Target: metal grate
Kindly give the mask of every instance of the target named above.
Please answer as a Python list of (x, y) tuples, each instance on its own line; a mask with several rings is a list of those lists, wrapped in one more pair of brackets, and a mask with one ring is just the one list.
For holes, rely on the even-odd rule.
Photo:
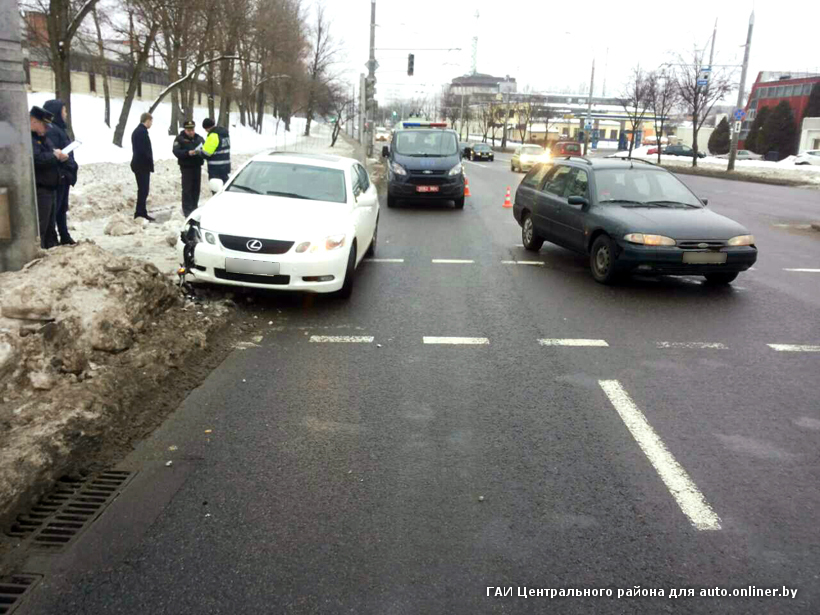
[(118, 495), (133, 476), (132, 472), (111, 470), (102, 472), (82, 481), (67, 479), (60, 480), (54, 490), (30, 510), (28, 514), (19, 516), (7, 534), (13, 537), (31, 540), (31, 544), (51, 550), (58, 550), (65, 546), (91, 524)]
[(20, 606), (24, 597), (37, 583), (41, 577), (40, 575), (23, 574), (17, 574), (0, 578), (0, 615), (9, 615)]

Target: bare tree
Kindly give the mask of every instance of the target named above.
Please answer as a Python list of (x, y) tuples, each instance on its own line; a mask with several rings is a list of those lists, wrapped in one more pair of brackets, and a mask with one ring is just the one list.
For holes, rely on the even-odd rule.
[(732, 78), (734, 73), (722, 67), (712, 67), (707, 86), (698, 85), (702, 70), (705, 66), (703, 53), (694, 48), (691, 57), (685, 58), (679, 55), (675, 77), (676, 84), (681, 103), (692, 117), (693, 137), (692, 147), (693, 151), (692, 167), (696, 167), (698, 159), (698, 133), (715, 104), (729, 94), (733, 89)]
[(312, 39), (312, 45), (309, 64), (307, 72), (307, 92), (305, 136), (309, 136), (312, 120), (318, 101), (318, 97), (332, 77), (329, 73), (332, 65), (336, 63), (339, 50), (329, 30), (330, 25), (325, 16), (325, 7), (319, 4), (316, 9), (316, 15), (315, 24), (311, 31)]
[(532, 130), (532, 126), (534, 119), (534, 107), (530, 102), (520, 103), (517, 107), (518, 123), (518, 129), (521, 136), (521, 141), (523, 145), (527, 140), (528, 131), (531, 136)]
[(545, 149), (548, 145), (549, 139), (549, 128), (554, 124), (554, 120), (556, 117), (552, 109), (546, 105), (538, 105), (533, 112), (534, 122), (543, 122), (545, 127), (544, 144)]
[(95, 27), (96, 37), (98, 52), (98, 63), (95, 71), (102, 75), (103, 79), (104, 101), (105, 109), (104, 120), (109, 129), (111, 125), (110, 114), (110, 97), (109, 74), (108, 66), (105, 54), (99, 18), (96, 5), (92, 9), (93, 20)]
[(661, 164), (661, 140), (668, 115), (679, 105), (679, 94), (675, 80), (663, 68), (650, 73), (647, 78), (649, 104), (654, 117), (658, 163)]
[(628, 117), (628, 120), (632, 127), (632, 131), (633, 137), (630, 142), (628, 158), (631, 158), (634, 147), (637, 130), (643, 123), (650, 102), (648, 97), (649, 91), (649, 85), (647, 77), (640, 67), (638, 66), (633, 69), (630, 79), (625, 85), (620, 97), (620, 102)]
[(334, 147), (342, 128), (342, 125), (351, 119), (357, 112), (355, 97), (351, 95), (351, 85), (342, 81), (329, 85), (328, 98), (335, 120), (332, 131), (330, 147)]

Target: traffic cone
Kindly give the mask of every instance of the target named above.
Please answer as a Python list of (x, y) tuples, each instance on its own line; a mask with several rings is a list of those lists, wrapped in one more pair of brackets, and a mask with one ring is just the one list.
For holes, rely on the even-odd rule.
[(467, 197), (471, 197), (471, 195), (469, 187), (469, 182), (467, 177), (465, 175), (465, 187), (464, 196)]
[(503, 208), (512, 208), (513, 206), (511, 200), (511, 190), (509, 186), (507, 188), (505, 200), (503, 206)]

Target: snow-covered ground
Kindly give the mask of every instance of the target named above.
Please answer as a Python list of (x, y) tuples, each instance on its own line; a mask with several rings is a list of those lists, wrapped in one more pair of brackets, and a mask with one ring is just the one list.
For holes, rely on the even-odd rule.
[[(794, 165), (794, 155), (777, 162), (757, 160), (742, 160), (736, 161), (736, 170), (747, 173), (767, 177), (791, 180), (820, 187), (820, 166)], [(728, 161), (714, 156), (708, 156), (698, 160), (698, 165), (708, 169), (723, 170), (727, 168)], [(662, 164), (670, 166), (691, 166), (691, 161), (688, 157), (661, 155)], [(652, 162), (657, 162), (657, 154), (649, 154), (650, 150), (655, 148), (654, 144), (637, 148), (632, 153), (633, 158), (647, 159)], [(625, 158), (629, 155), (628, 151), (619, 151), (609, 157)]]
[[(108, 129), (103, 122), (103, 100), (94, 96), (73, 96), (73, 125), (77, 139), (84, 143), (75, 156), (80, 166), (77, 185), (71, 190), (68, 222), (72, 236), (76, 241), (90, 240), (118, 256), (131, 256), (150, 261), (164, 273), (173, 272), (178, 265), (178, 258), (170, 243), (177, 238), (184, 220), (181, 208), (181, 181), (179, 167), (172, 153), (173, 136), (166, 134), (170, 119), (170, 104), (162, 103), (154, 114), (154, 123), (150, 133), (155, 159), (155, 171), (151, 177), (148, 211), (159, 219), (154, 223), (143, 223), (133, 220), (137, 190), (134, 176), (129, 167), (131, 157), (130, 134), (148, 103), (134, 103), (122, 150), (110, 144), (114, 129)], [(275, 118), (266, 116), (262, 135), (240, 125), (231, 126), (232, 169), (236, 171), (242, 164), (258, 153), (276, 149), (301, 152), (322, 153), (356, 157), (355, 148), (340, 136), (334, 148), (330, 148), (330, 126), (313, 121), (310, 137), (304, 137), (305, 118), (293, 118), (290, 132), (286, 132), (281, 121), (277, 131)], [(211, 195), (207, 185), (207, 174), (204, 165), (200, 204), (204, 204)], [(29, 96), (29, 103), (40, 105), (54, 96), (40, 93)], [(112, 99), (112, 116), (117, 117), (122, 101)], [(199, 126), (206, 110), (197, 110), (197, 122)], [(231, 117), (238, 122), (238, 112)]]

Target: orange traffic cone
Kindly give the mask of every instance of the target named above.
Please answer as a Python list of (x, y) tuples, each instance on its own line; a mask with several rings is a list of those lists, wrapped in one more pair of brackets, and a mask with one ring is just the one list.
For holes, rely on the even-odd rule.
[(464, 196), (467, 197), (471, 197), (471, 195), (469, 187), (469, 182), (467, 177), (465, 175), (465, 187)]
[(513, 206), (511, 200), (511, 190), (509, 186), (507, 188), (505, 200), (503, 206), (503, 208), (512, 208)]

